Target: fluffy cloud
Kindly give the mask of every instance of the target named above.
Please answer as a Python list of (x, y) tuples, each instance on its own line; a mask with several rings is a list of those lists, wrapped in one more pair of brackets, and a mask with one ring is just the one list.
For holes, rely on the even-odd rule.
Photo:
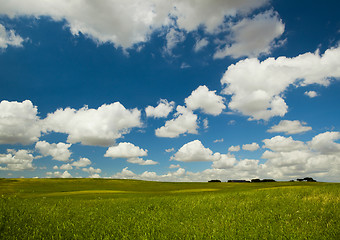
[(317, 92), (313, 91), (306, 91), (304, 94), (309, 97), (312, 98), (319, 96)]
[(27, 100), (20, 102), (15, 101), (11, 102), (4, 100), (0, 102), (0, 144), (11, 144), (20, 143), (25, 145), (33, 143), (37, 141), (41, 135), (41, 130), (39, 122), (39, 118), (37, 115), (37, 107), (33, 105), (31, 101)]
[(142, 149), (137, 146), (134, 145), (134, 144), (126, 142), (122, 142), (117, 145), (118, 146), (113, 146), (108, 149), (104, 156), (106, 157), (117, 158), (134, 158), (143, 156), (147, 156), (147, 150)]
[(326, 132), (316, 136), (308, 143), (311, 148), (312, 149), (321, 153), (321, 154), (330, 155), (337, 154), (340, 158), (340, 144), (335, 142), (336, 140), (340, 139), (340, 132)]
[[(30, 152), (31, 151), (23, 150), (19, 150), (17, 151), (12, 149), (8, 149), (7, 152), (9, 153), (5, 154), (0, 154), (0, 165), (0, 170), (17, 171), (32, 170), (36, 169), (35, 168), (32, 164), (34, 157)], [(1, 165), (5, 165), (7, 166), (3, 167)]]
[(154, 165), (159, 163), (151, 160), (144, 160), (139, 157), (146, 156), (148, 151), (140, 148), (131, 143), (126, 142), (122, 142), (117, 145), (118, 146), (113, 146), (108, 149), (104, 156), (106, 157), (110, 157), (114, 159), (117, 158), (126, 158), (128, 162), (141, 165)]
[(308, 126), (303, 126), (300, 121), (296, 120), (292, 121), (288, 120), (281, 120), (278, 125), (272, 126), (268, 131), (268, 132), (273, 133), (279, 132), (283, 132), (286, 134), (296, 134), (306, 132), (312, 130), (312, 128)]
[[(53, 143), (51, 144), (45, 141), (40, 141), (36, 143), (35, 148), (44, 156), (52, 156), (54, 160), (63, 161), (68, 161), (71, 155), (71, 153), (69, 149), (70, 148), (72, 144), (66, 144), (61, 142), (57, 144), (55, 143)], [(70, 169), (65, 169), (68, 170)]]
[(259, 149), (259, 145), (258, 144), (254, 142), (255, 143), (247, 144), (242, 145), (242, 149), (244, 150), (251, 151), (257, 151), (255, 150)]
[(56, 21), (60, 21), (65, 20), (66, 24), (74, 35), (81, 33), (93, 39), (99, 43), (109, 42), (114, 43), (116, 47), (130, 48), (135, 44), (147, 41), (150, 35), (154, 30), (159, 29), (163, 26), (169, 26), (176, 25), (181, 29), (188, 31), (193, 31), (203, 25), (208, 32), (212, 32), (225, 21), (225, 16), (234, 16), (239, 13), (244, 14), (262, 6), (268, 2), (268, 0), (215, 1), (193, 0), (184, 1), (180, 0), (171, 1), (165, 0), (125, 0), (123, 4), (120, 0), (105, 0), (95, 4), (91, 1), (85, 0), (73, 1), (63, 0), (55, 1), (33, 0), (27, 0), (23, 2), (19, 0), (5, 1), (7, 0), (0, 0), (1, 9), (0, 14), (4, 14), (10, 17), (27, 16), (33, 16), (37, 18), (41, 16), (49, 16)]
[(228, 148), (228, 151), (231, 152), (236, 152), (240, 151), (240, 146), (238, 145), (236, 146), (232, 146)]
[(217, 169), (228, 169), (233, 167), (237, 161), (235, 157), (236, 156), (234, 156), (230, 154), (223, 154), (215, 153), (215, 159), (218, 159), (214, 161), (212, 165), (212, 168)]
[(202, 143), (198, 140), (194, 140), (194, 141), (187, 143), (180, 148), (171, 158), (171, 160), (181, 161), (185, 162), (204, 161), (213, 161), (215, 158), (212, 151), (209, 149), (204, 147)]
[(79, 161), (76, 161), (72, 163), (72, 166), (79, 167), (85, 167), (91, 164), (91, 161), (87, 158), (80, 158)]
[(72, 165), (68, 163), (69, 164), (63, 164), (62, 167), (61, 165), (59, 169), (62, 170), (72, 170), (73, 169)]
[(194, 51), (197, 52), (201, 50), (209, 44), (209, 40), (208, 42), (207, 38), (202, 38), (204, 39), (198, 39), (195, 44), (194, 47)]
[[(264, 13), (259, 14), (251, 19), (244, 19), (232, 26), (230, 30), (231, 34), (227, 37), (228, 41), (225, 47), (219, 50), (214, 54), (214, 58), (223, 58), (226, 56), (231, 56), (234, 58), (239, 58), (243, 56), (256, 57), (262, 54), (268, 54), (272, 51), (270, 50), (275, 47), (275, 39), (279, 38), (283, 34), (285, 27), (277, 13), (271, 10)], [(232, 43), (228, 44), (230, 40)]]
[(165, 152), (169, 153), (175, 151), (175, 149), (173, 148), (169, 148), (171, 149), (166, 149)]
[(209, 114), (216, 116), (218, 115), (226, 108), (223, 102), (224, 102), (224, 98), (215, 94), (216, 91), (209, 91), (209, 89), (204, 85), (205, 86), (200, 86), (195, 90), (193, 91), (189, 97), (185, 99), (185, 102), (188, 108), (192, 110), (201, 109), (204, 113)]
[(53, 131), (68, 134), (67, 142), (72, 143), (80, 142), (84, 145), (107, 146), (114, 144), (116, 139), (129, 132), (131, 128), (141, 126), (140, 116), (141, 114), (138, 109), (127, 110), (123, 105), (117, 102), (107, 105), (105, 104), (97, 109), (90, 109), (86, 106), (78, 110), (70, 108), (63, 109), (59, 109), (53, 113), (51, 113), (43, 120), (45, 128), (45, 131)]
[(179, 164), (175, 165), (176, 164), (172, 164), (168, 167), (171, 169), (176, 168), (180, 168), (180, 165)]
[[(292, 137), (286, 138), (281, 137), (276, 139), (276, 147), (272, 147), (272, 151), (265, 151), (261, 157), (268, 160), (262, 165), (260, 174), (283, 179), (292, 178), (311, 175), (322, 180), (324, 179), (330, 181), (339, 181), (340, 171), (340, 145), (334, 141), (340, 138), (340, 132), (327, 132), (316, 135), (311, 141), (306, 144), (302, 142), (296, 141), (291, 138)], [(278, 143), (281, 138), (282, 144)], [(294, 142), (296, 146), (293, 146)]]
[(222, 137), (221, 139), (217, 139), (212, 142), (216, 143), (219, 143), (224, 141), (224, 139)]
[(192, 111), (182, 106), (177, 106), (176, 110), (178, 111), (174, 114), (175, 118), (166, 122), (165, 125), (160, 128), (156, 129), (155, 132), (156, 136), (161, 137), (175, 138), (182, 134), (189, 133), (193, 134), (197, 134), (197, 115), (193, 114)]
[(47, 177), (62, 178), (72, 178), (72, 175), (67, 171), (65, 171), (62, 173), (58, 171), (54, 172), (48, 172), (46, 173)]
[(167, 45), (166, 43), (165, 51), (170, 55), (172, 55), (172, 51), (176, 46), (178, 44), (184, 41), (185, 40), (185, 36), (183, 32), (176, 30), (173, 28), (172, 27), (166, 35), (166, 39)]
[(16, 34), (14, 30), (6, 30), (6, 29), (1, 23), (0, 25), (0, 48), (6, 49), (9, 46), (18, 47), (22, 47), (23, 38)]
[(307, 147), (304, 142), (293, 140), (293, 138), (291, 137), (286, 138), (282, 136), (275, 136), (274, 138), (262, 140), (266, 144), (262, 147), (264, 148), (268, 148), (274, 151), (279, 152), (291, 152), (295, 150), (302, 150), (307, 148)]
[(231, 110), (237, 111), (245, 115), (250, 116), (250, 120), (258, 120), (260, 119), (267, 120), (274, 116), (283, 116), (288, 112), (288, 107), (284, 100), (284, 92), (290, 85), (301, 86), (305, 86), (311, 84), (319, 84), (325, 86), (330, 85), (330, 78), (340, 78), (340, 67), (338, 59), (340, 58), (340, 47), (328, 49), (322, 56), (318, 53), (305, 53), (294, 58), (280, 57), (276, 59), (269, 58), (261, 62), (254, 58), (242, 60), (235, 64), (230, 65), (221, 80), (222, 85), (226, 85), (223, 91), (226, 95), (231, 95), (231, 100), (228, 105)]
[(160, 99), (160, 100), (157, 107), (155, 107), (149, 106), (145, 108), (146, 116), (149, 117), (160, 118), (167, 117), (170, 112), (172, 112), (175, 104), (173, 101), (169, 102), (165, 99)]
[(97, 173), (98, 174), (102, 172), (101, 169), (98, 168), (96, 169), (92, 167), (88, 167), (90, 168), (83, 168), (82, 170), (85, 172), (87, 172), (91, 174)]

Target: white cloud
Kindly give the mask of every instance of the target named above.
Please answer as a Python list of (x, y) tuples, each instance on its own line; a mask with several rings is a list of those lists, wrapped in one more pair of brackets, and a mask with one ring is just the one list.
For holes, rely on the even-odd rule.
[(191, 66), (188, 64), (183, 62), (180, 67), (182, 69), (190, 68)]
[(209, 40), (208, 42), (207, 38), (202, 38), (204, 39), (198, 39), (195, 44), (194, 47), (194, 51), (197, 52), (201, 50), (209, 44)]
[(189, 133), (193, 134), (197, 134), (197, 115), (193, 114), (192, 111), (182, 106), (177, 106), (176, 110), (178, 111), (174, 114), (175, 118), (166, 122), (165, 125), (160, 128), (156, 129), (155, 132), (156, 136), (161, 137), (175, 138), (182, 134)]
[(69, 149), (70, 148), (72, 144), (66, 144), (61, 142), (57, 144), (55, 143), (53, 143), (51, 144), (45, 141), (40, 141), (36, 143), (35, 148), (44, 156), (52, 156), (54, 160), (63, 161), (68, 161), (71, 155), (71, 153)]
[(122, 142), (117, 145), (118, 146), (113, 146), (108, 149), (104, 156), (106, 157), (110, 157), (114, 159), (117, 158), (126, 158), (128, 162), (141, 165), (154, 165), (159, 163), (151, 160), (144, 160), (139, 157), (147, 156), (148, 151), (140, 148), (131, 143), (126, 142)]
[(87, 172), (91, 175), (90, 176), (94, 174), (98, 174), (102, 172), (101, 169), (98, 168), (96, 169), (92, 167), (88, 167), (90, 168), (83, 168), (81, 169), (85, 172)]
[(26, 145), (33, 143), (37, 141), (41, 135), (40, 127), (39, 122), (39, 118), (37, 115), (37, 107), (33, 105), (31, 101), (27, 100), (20, 102), (15, 101), (11, 102), (4, 100), (0, 102), (0, 144), (14, 144), (18, 143)]
[(234, 16), (239, 13), (243, 14), (252, 11), (252, 10), (262, 6), (268, 2), (267, 0), (250, 0), (228, 1), (222, 1), (190, 0), (186, 1), (180, 0), (175, 0), (175, 6), (176, 8), (173, 15), (177, 17), (177, 21), (178, 27), (184, 29), (188, 31), (192, 31), (196, 30), (199, 26), (203, 25), (206, 31), (210, 33), (214, 33), (217, 29), (224, 21), (226, 16)]
[(175, 151), (175, 149), (173, 148), (168, 148), (170, 149), (166, 149), (165, 152), (169, 153)]
[(330, 155), (337, 154), (340, 158), (340, 144), (335, 142), (335, 141), (340, 139), (340, 132), (326, 132), (316, 136), (308, 143), (311, 148), (312, 149), (321, 153), (322, 154)]
[(172, 164), (168, 167), (171, 169), (178, 168), (180, 168), (180, 165), (179, 164), (175, 165), (176, 164)]
[(203, 119), (203, 127), (204, 129), (208, 129), (209, 127), (209, 123), (207, 118)]
[[(7, 149), (7, 154), (0, 154), (0, 170), (17, 171), (34, 170), (35, 168), (32, 164), (34, 157), (28, 150), (18, 150), (18, 151), (11, 149)], [(3, 167), (1, 165), (7, 165)]]
[[(270, 10), (271, 11), (264, 12), (257, 15), (251, 19), (243, 19), (239, 22), (232, 26), (230, 30), (231, 34), (227, 36), (227, 42), (225, 47), (216, 51), (213, 58), (223, 58), (227, 56), (230, 56), (234, 58), (239, 58), (243, 56), (256, 57), (262, 54), (269, 54), (275, 46), (275, 42), (274, 40), (278, 38), (283, 34), (285, 27), (277, 13)], [(229, 43), (230, 40), (233, 43)]]
[(312, 98), (319, 96), (317, 92), (313, 91), (306, 91), (304, 94), (309, 97)]
[(72, 143), (80, 142), (84, 145), (107, 146), (114, 144), (116, 139), (120, 138), (125, 134), (129, 133), (131, 128), (141, 126), (140, 116), (141, 114), (138, 109), (127, 110), (123, 105), (117, 102), (107, 105), (105, 104), (97, 109), (90, 109), (86, 106), (78, 110), (70, 108), (63, 109), (59, 109), (53, 113), (51, 113), (43, 120), (45, 128), (45, 131), (53, 131), (68, 134), (67, 142)]
[(262, 140), (266, 144), (262, 147), (264, 148), (268, 148), (276, 152), (290, 152), (296, 150), (302, 150), (307, 148), (307, 147), (304, 142), (293, 140), (293, 138), (291, 137), (286, 138), (282, 136), (275, 136), (274, 138)]
[(222, 137), (221, 139), (217, 139), (212, 142), (216, 143), (223, 142), (224, 140)]
[(48, 172), (46, 173), (47, 177), (62, 178), (72, 178), (72, 175), (67, 171), (65, 171), (62, 173), (58, 171), (54, 172)]
[(21, 47), (23, 46), (22, 43), (24, 41), (22, 37), (16, 34), (14, 30), (6, 30), (6, 29), (1, 23), (0, 26), (0, 48), (6, 49), (9, 46), (17, 47)]
[(87, 158), (80, 158), (79, 161), (76, 161), (72, 163), (72, 166), (79, 167), (77, 168), (81, 167), (85, 167), (91, 164), (91, 161)]
[(236, 146), (232, 146), (228, 148), (228, 151), (231, 152), (236, 152), (240, 151), (240, 146), (238, 145)]
[(59, 168), (59, 167), (55, 165), (56, 166), (53, 166), (54, 171), (55, 170), (58, 170)]
[[(202, 154), (205, 155), (205, 160), (212, 161), (212, 168), (193, 173), (180, 168), (175, 172), (168, 172), (167, 174), (159, 175), (154, 172), (145, 172), (141, 174), (137, 174), (125, 168), (120, 172), (115, 174), (113, 178), (128, 178), (161, 181), (196, 181), (200, 182), (215, 179), (219, 179), (223, 181), (230, 179), (242, 179), (249, 180), (253, 178), (272, 178), (278, 180), (287, 180), (310, 176), (319, 181), (340, 181), (340, 168), (339, 143), (333, 142), (340, 137), (340, 133), (326, 132), (316, 136), (307, 144), (303, 142), (295, 141), (291, 137), (287, 138), (282, 137), (274, 139), (271, 145), (273, 151), (267, 150), (263, 153), (262, 158), (267, 161), (261, 164), (259, 160), (253, 159), (245, 159), (237, 160), (233, 155), (227, 154), (214, 153), (200, 144), (195, 147), (188, 148), (184, 151), (183, 159), (192, 160), (194, 155), (202, 150)], [(319, 149), (312, 149), (316, 144), (321, 144)], [(330, 149), (326, 148), (327, 144), (331, 145)], [(282, 143), (278, 143), (281, 139)], [(189, 152), (190, 148), (193, 152)]]
[(190, 0), (186, 1), (178, 0), (173, 1), (163, 0), (125, 0), (123, 4), (121, 0), (104, 0), (96, 3), (86, 0), (73, 1), (63, 0), (56, 1), (34, 0), (14, 0), (10, 1), (4, 0), (0, 0), (1, 9), (0, 14), (8, 15), (9, 17), (32, 16), (38, 18), (42, 16), (49, 16), (55, 21), (65, 21), (66, 25), (70, 30), (72, 34), (77, 35), (80, 33), (93, 39), (99, 43), (103, 43), (107, 42), (115, 44), (116, 47), (130, 48), (136, 44), (148, 41), (152, 32), (162, 28), (177, 25), (179, 29), (190, 32), (195, 30), (202, 25), (208, 33), (212, 33), (223, 23), (226, 17), (246, 14), (268, 3), (268, 0), (211, 1), (199, 0)]
[(72, 165), (68, 163), (69, 164), (65, 164), (61, 165), (59, 169), (62, 170), (72, 170), (73, 169)]
[(261, 62), (256, 58), (242, 60), (235, 64), (230, 65), (221, 80), (222, 85), (227, 85), (222, 92), (231, 96), (231, 100), (228, 105), (231, 110), (237, 111), (245, 115), (250, 116), (250, 120), (267, 120), (274, 116), (283, 116), (288, 112), (288, 107), (284, 100), (284, 92), (290, 85), (301, 86), (305, 86), (311, 84), (319, 84), (325, 86), (329, 85), (331, 78), (340, 78), (340, 65), (338, 60), (340, 57), (340, 47), (328, 49), (322, 56), (317, 53), (305, 53), (294, 58), (280, 57), (276, 59), (269, 58)]
[(205, 161), (213, 161), (215, 158), (212, 151), (209, 148), (205, 148), (202, 143), (198, 140), (195, 140), (190, 142), (183, 145), (171, 158), (171, 160), (181, 161), (184, 162)]
[(155, 107), (149, 106), (145, 108), (146, 116), (148, 117), (161, 118), (166, 117), (168, 116), (170, 112), (172, 112), (175, 105), (175, 102), (171, 101), (172, 102), (169, 102), (165, 99), (160, 99), (160, 100), (157, 107)]
[(177, 45), (185, 40), (185, 36), (183, 32), (180, 31), (173, 28), (172, 27), (166, 35), (166, 39), (167, 45), (166, 43), (165, 51), (170, 55), (172, 55), (172, 51)]
[(281, 120), (278, 125), (273, 126), (266, 132), (274, 133), (279, 132), (283, 132), (286, 134), (296, 134), (306, 132), (312, 130), (312, 128), (308, 126), (303, 126), (300, 121), (296, 120), (292, 121), (288, 120)]
[(144, 165), (154, 165), (158, 164), (158, 162), (151, 160), (144, 160), (141, 158), (136, 157), (134, 158), (129, 158), (128, 157), (127, 162), (135, 164)]
[(251, 151), (257, 151), (255, 150), (259, 149), (259, 145), (258, 144), (254, 142), (255, 143), (247, 144), (242, 145), (242, 149), (244, 150)]
[(212, 165), (212, 168), (217, 169), (226, 169), (231, 168), (235, 165), (237, 161), (235, 157), (233, 155), (229, 154), (216, 154), (215, 152), (215, 157), (218, 159), (214, 161)]
[(117, 145), (118, 146), (113, 146), (108, 149), (104, 156), (106, 157), (117, 158), (134, 158), (143, 156), (147, 156), (147, 152), (149, 151), (140, 148), (131, 143), (126, 142), (122, 142)]
[(189, 97), (185, 99), (185, 102), (188, 108), (192, 110), (201, 109), (204, 113), (209, 114), (216, 116), (220, 114), (226, 107), (223, 102), (224, 102), (224, 98), (220, 96), (216, 95), (216, 91), (209, 91), (209, 90), (204, 84), (203, 86), (199, 86), (196, 90), (193, 91)]

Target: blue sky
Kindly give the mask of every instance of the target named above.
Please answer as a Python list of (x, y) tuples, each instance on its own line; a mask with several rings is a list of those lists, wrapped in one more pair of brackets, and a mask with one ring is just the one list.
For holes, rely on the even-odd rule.
[(330, 0), (324, 1), (321, 6), (317, 1), (250, 0), (234, 1), (206, 1), (200, 0), (172, 1), (160, 0), (129, 1), (109, 0), (93, 3), (84, 0), (71, 3), (67, 1), (18, 0), (10, 1), (0, 0), (0, 177), (86, 177), (127, 178), (166, 181), (196, 181), (263, 178), (286, 180), (309, 176), (321, 181), (340, 181), (340, 131), (339, 127), (340, 53), (340, 19), (338, 15), (339, 2)]

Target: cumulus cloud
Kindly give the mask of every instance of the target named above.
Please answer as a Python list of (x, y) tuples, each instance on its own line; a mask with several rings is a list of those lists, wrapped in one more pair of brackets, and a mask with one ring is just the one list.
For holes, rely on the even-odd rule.
[(196, 90), (193, 91), (189, 97), (185, 99), (185, 102), (187, 107), (192, 110), (201, 109), (204, 113), (209, 114), (216, 116), (220, 114), (226, 107), (223, 102), (224, 102), (224, 98), (220, 96), (216, 95), (216, 91), (209, 91), (209, 90), (204, 84), (203, 86), (199, 86)]
[(128, 162), (141, 165), (154, 165), (159, 163), (151, 160), (144, 160), (139, 157), (147, 156), (148, 151), (140, 148), (131, 143), (126, 142), (122, 142), (117, 145), (118, 146), (113, 146), (108, 149), (104, 156), (106, 157), (110, 157), (114, 159), (117, 158), (123, 158), (127, 159)]
[(172, 164), (168, 167), (171, 169), (176, 168), (180, 168), (180, 165), (179, 164), (175, 165), (176, 164)]
[(90, 168), (83, 168), (82, 170), (85, 172), (87, 172), (91, 174), (91, 175), (97, 173), (98, 174), (102, 172), (101, 169), (98, 168), (96, 169), (92, 167), (88, 167)]
[(15, 101), (11, 102), (4, 100), (0, 102), (0, 144), (14, 144), (19, 143), (25, 145), (33, 143), (37, 141), (41, 135), (40, 120), (37, 114), (38, 111), (36, 106), (33, 106), (32, 102), (28, 100), (21, 102), (17, 102)]
[(279, 136), (275, 136), (274, 138), (268, 139), (263, 140), (264, 144), (263, 148), (268, 148), (276, 152), (291, 152), (295, 150), (302, 150), (307, 148), (307, 147), (304, 142), (293, 140), (293, 138), (291, 137), (285, 138), (287, 137)]
[(0, 48), (6, 49), (9, 46), (17, 47), (21, 47), (23, 46), (22, 43), (24, 41), (22, 37), (16, 34), (14, 30), (6, 30), (6, 29), (1, 23), (0, 26)]
[(230, 56), (234, 58), (239, 58), (243, 56), (256, 57), (262, 54), (269, 54), (276, 44), (274, 40), (280, 37), (284, 33), (285, 26), (282, 22), (277, 13), (271, 10), (266, 12), (261, 13), (250, 19), (248, 18), (243, 19), (239, 22), (232, 26), (230, 30), (231, 34), (227, 38), (226, 47), (218, 49), (214, 55), (214, 58), (223, 58), (227, 56)]
[(35, 148), (44, 156), (52, 156), (54, 160), (63, 161), (68, 161), (71, 155), (71, 151), (68, 149), (70, 148), (72, 144), (66, 144), (61, 142), (56, 144), (57, 143), (53, 143), (51, 144), (45, 141), (40, 141), (36, 143)]
[(33, 16), (37, 18), (41, 16), (48, 16), (57, 21), (65, 20), (66, 24), (70, 30), (72, 34), (77, 35), (81, 33), (91, 38), (100, 43), (109, 42), (113, 43), (118, 47), (128, 48), (138, 43), (146, 42), (153, 31), (159, 29), (163, 26), (169, 26), (176, 25), (181, 29), (188, 31), (194, 31), (201, 25), (205, 26), (206, 31), (213, 32), (218, 26), (222, 24), (226, 16), (234, 16), (238, 13), (247, 13), (266, 4), (269, 0), (263, 0), (221, 1), (182, 1), (178, 0), (174, 1), (160, 0), (126, 0), (123, 4), (118, 0), (105, 0), (95, 4), (90, 1), (84, 0), (73, 2), (65, 0), (54, 1), (32, 0), (26, 0), (24, 3), (19, 0), (8, 1), (0, 0), (1, 7), (0, 14), (4, 14), (10, 17), (27, 16)]
[(240, 146), (238, 145), (236, 146), (230, 146), (228, 149), (229, 152), (236, 152), (240, 151)]
[[(327, 132), (316, 135), (310, 142), (306, 143), (293, 140), (291, 137), (287, 138), (282, 137), (275, 139), (275, 143), (276, 147), (270, 146), (272, 151), (265, 151), (261, 157), (268, 160), (263, 164), (261, 172), (270, 176), (275, 176), (278, 178), (286, 178), (288, 177), (293, 178), (312, 175), (315, 177), (322, 179), (328, 179), (328, 181), (339, 181), (340, 167), (340, 145), (334, 141), (340, 138), (340, 132)], [(283, 143), (278, 143), (280, 139)]]
[(255, 143), (247, 144), (242, 145), (242, 149), (248, 151), (257, 151), (255, 150), (259, 149), (259, 145), (258, 144), (254, 142)]
[(58, 171), (54, 172), (48, 172), (46, 173), (47, 177), (62, 178), (72, 178), (72, 175), (67, 171), (65, 171), (62, 173)]
[(181, 161), (185, 162), (204, 161), (213, 161), (215, 158), (212, 151), (208, 148), (205, 148), (202, 143), (198, 140), (194, 140), (194, 141), (184, 144), (171, 158), (171, 160)]
[(72, 170), (73, 169), (72, 165), (68, 163), (69, 164), (65, 164), (61, 165), (59, 169), (62, 170)]
[(297, 87), (312, 84), (317, 84), (325, 86), (329, 85), (332, 78), (340, 78), (340, 67), (338, 59), (340, 58), (340, 47), (327, 49), (324, 54), (320, 55), (318, 51), (314, 53), (306, 53), (293, 58), (281, 57), (276, 59), (269, 58), (261, 62), (254, 58), (242, 60), (235, 64), (230, 65), (221, 80), (222, 85), (226, 85), (223, 91), (226, 95), (231, 95), (231, 100), (228, 105), (231, 110), (237, 111), (247, 116), (250, 116), (249, 120), (267, 120), (275, 116), (283, 116), (288, 112), (288, 107), (284, 99), (284, 92), (291, 84)]
[(180, 31), (173, 28), (170, 28), (169, 32), (166, 35), (166, 41), (167, 43), (165, 48), (164, 48), (166, 52), (170, 55), (172, 55), (172, 51), (177, 45), (185, 40), (185, 36), (183, 32)]
[(166, 149), (165, 152), (169, 153), (175, 151), (175, 149), (173, 148), (168, 148), (170, 149)]
[[(11, 149), (7, 149), (7, 154), (0, 154), (0, 170), (17, 171), (32, 170), (36, 169), (35, 168), (32, 163), (33, 159), (34, 161), (34, 157), (29, 150), (18, 150), (18, 151)], [(1, 165), (5, 165), (6, 166), (1, 166)]]
[(313, 91), (306, 91), (304, 94), (309, 97), (312, 98), (319, 96), (317, 92)]
[(208, 42), (207, 38), (201, 38), (203, 39), (198, 39), (195, 44), (194, 47), (194, 51), (197, 52), (201, 50), (209, 44), (209, 40)]
[(221, 139), (217, 139), (212, 142), (216, 143), (219, 143), (224, 141), (224, 139), (222, 137)]
[(172, 102), (169, 102), (165, 99), (160, 99), (160, 100), (157, 107), (155, 107), (149, 106), (145, 108), (146, 116), (148, 117), (161, 118), (166, 117), (168, 116), (170, 112), (172, 112), (175, 105), (175, 102), (171, 101)]
[(63, 109), (59, 109), (53, 113), (51, 113), (43, 120), (45, 131), (53, 131), (68, 134), (67, 142), (72, 143), (80, 142), (84, 145), (107, 146), (114, 144), (116, 139), (120, 138), (125, 134), (129, 133), (130, 129), (136, 127), (140, 127), (141, 125), (140, 117), (141, 113), (138, 109), (134, 109), (130, 110), (125, 108), (122, 104), (117, 102), (107, 105), (105, 104), (97, 109), (90, 109), (86, 106), (78, 110), (70, 108)]
[(316, 136), (308, 143), (311, 148), (312, 149), (321, 153), (322, 154), (329, 155), (338, 154), (340, 158), (340, 144), (335, 142), (335, 141), (340, 139), (340, 132), (326, 132)]
[(215, 153), (215, 160), (212, 165), (212, 168), (217, 169), (227, 169), (231, 168), (235, 165), (237, 161), (234, 155), (228, 154), (223, 154)]
[(155, 130), (155, 132), (156, 136), (161, 137), (175, 138), (182, 134), (189, 133), (193, 134), (197, 134), (197, 127), (198, 129), (197, 120), (197, 115), (193, 114), (194, 113), (190, 110), (182, 106), (177, 106), (176, 111), (177, 111), (174, 115), (175, 118), (171, 120), (166, 121), (165, 125)]
[(79, 160), (72, 163), (72, 166), (79, 167), (77, 168), (81, 167), (85, 167), (91, 164), (91, 161), (87, 158), (80, 158)]
[(302, 126), (306, 124), (304, 124), (297, 120), (292, 121), (288, 120), (281, 120), (278, 125), (273, 126), (266, 132), (274, 133), (279, 132), (283, 132), (286, 134), (294, 134), (303, 133), (312, 130), (312, 128), (308, 126)]

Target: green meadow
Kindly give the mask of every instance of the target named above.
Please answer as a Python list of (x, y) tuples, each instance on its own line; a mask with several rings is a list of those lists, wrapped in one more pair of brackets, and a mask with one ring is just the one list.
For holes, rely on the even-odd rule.
[(281, 182), (267, 183), (183, 183), (153, 182), (132, 180), (84, 179), (0, 179), (0, 239), (295, 239), (340, 239), (340, 183)]

